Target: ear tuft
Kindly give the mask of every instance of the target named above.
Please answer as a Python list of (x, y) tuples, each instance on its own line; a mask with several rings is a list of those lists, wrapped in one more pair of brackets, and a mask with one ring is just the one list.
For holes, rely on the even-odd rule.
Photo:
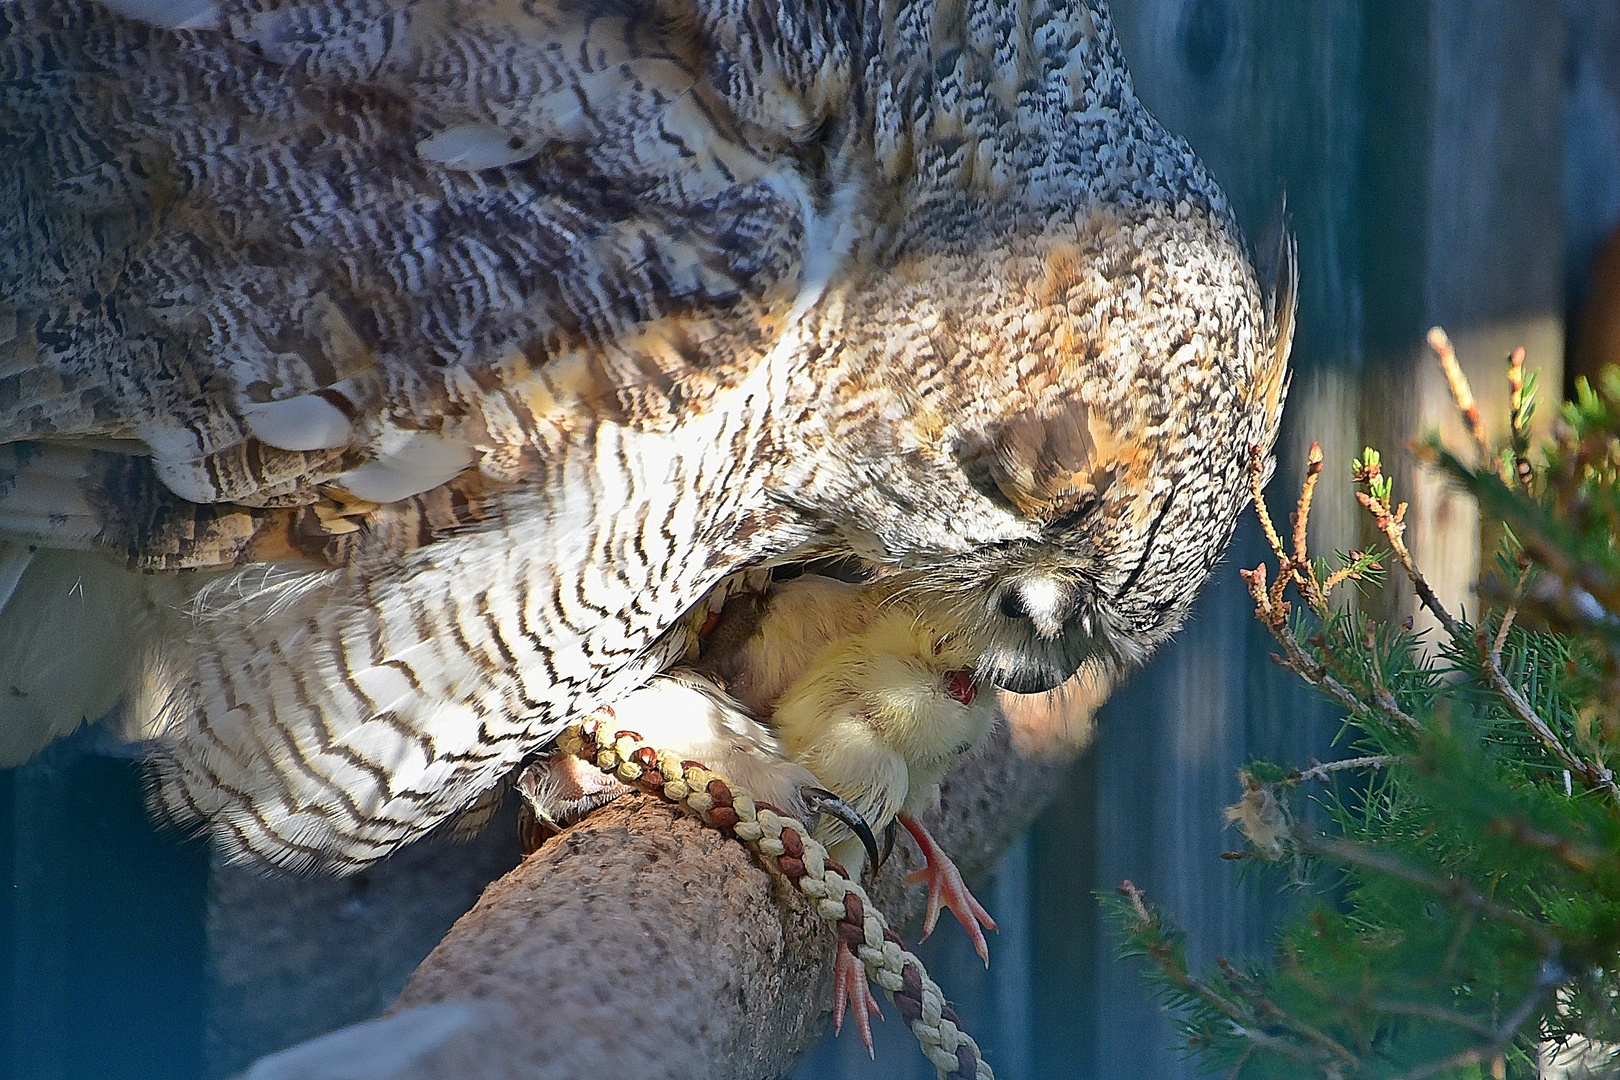
[(1285, 195), (1278, 195), (1256, 253), (1256, 268), (1263, 296), (1266, 334), (1257, 383), (1269, 430), (1274, 431), (1279, 420), (1288, 385), (1288, 363), (1294, 334), (1299, 288), (1298, 240), (1288, 227)]

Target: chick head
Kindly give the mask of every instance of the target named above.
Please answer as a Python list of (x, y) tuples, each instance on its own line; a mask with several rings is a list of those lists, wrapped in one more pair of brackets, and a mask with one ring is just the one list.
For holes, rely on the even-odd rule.
[[(776, 704), (773, 722), (786, 749), (830, 790), (858, 809), (875, 832), (887, 827), (901, 810), (921, 808), (936, 799), (938, 782), (957, 758), (977, 745), (990, 729), (994, 718), (993, 696), (983, 692), (974, 670), (978, 657), (977, 639), (970, 633), (942, 629), (902, 605), (890, 605), (879, 611), (863, 631), (839, 639), (828, 646)], [(836, 858), (848, 848), (834, 839)]]

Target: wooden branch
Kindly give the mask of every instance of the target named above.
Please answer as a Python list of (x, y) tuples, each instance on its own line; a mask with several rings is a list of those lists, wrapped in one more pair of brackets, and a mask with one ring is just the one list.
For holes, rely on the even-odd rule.
[(571, 1076), (676, 1076), (700, 1073), (739, 1080), (782, 1073), (819, 1027), (820, 1014), (803, 1006), (830, 999), (832, 934), (810, 911), (806, 897), (773, 883), (742, 846), (646, 795), (623, 798), (549, 842), (513, 872), (495, 883), (418, 968), (393, 1009), (458, 999), (495, 1000), (509, 1004), (516, 1024), (504, 1034), (514, 1064)]
[[(252, 1080), (337, 1080), (364, 1058), (369, 1080), (414, 1080), (453, 1074), (471, 1078), (629, 1075), (750, 1080), (784, 1074), (822, 1031), (831, 1005), (833, 936), (801, 895), (769, 877), (741, 845), (647, 795), (623, 798), (558, 836), (493, 885), (421, 964), (385, 1019), (347, 1029), (266, 1059), (245, 1075)], [(988, 746), (947, 777), (939, 810), (921, 816), (970, 879), (988, 871), (1063, 783), (1073, 760), (1090, 740), (1092, 714), (1109, 689), (1103, 680), (1076, 680), (1047, 698), (1001, 697), (1003, 718)], [(923, 862), (910, 842), (901, 841), (869, 892), (911, 943), (927, 898), (924, 885), (903, 880)], [(947, 916), (935, 933), (962, 932)], [(901, 1022), (897, 1010), (884, 1001), (887, 1020)], [(974, 1017), (961, 1018), (972, 1034)]]

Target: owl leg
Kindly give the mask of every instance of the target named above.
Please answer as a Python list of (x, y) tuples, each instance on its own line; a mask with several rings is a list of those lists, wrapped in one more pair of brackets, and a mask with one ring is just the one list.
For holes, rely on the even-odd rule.
[(857, 1030), (869, 1055), (876, 1058), (870, 1024), (870, 1015), (882, 1016), (877, 1001), (871, 992), (865, 967), (844, 941), (840, 940), (836, 951), (833, 1014), (835, 1036), (840, 1033), (847, 1005), (853, 1005)]
[(958, 869), (924, 827), (909, 814), (900, 813), (898, 819), (916, 841), (926, 860), (926, 868), (910, 875), (907, 880), (913, 882), (926, 880), (929, 884), (929, 894), (922, 939), (926, 939), (935, 927), (941, 907), (949, 907), (969, 935), (978, 954), (988, 968), (988, 947), (980, 925), (996, 931), (996, 923), (968, 889)]

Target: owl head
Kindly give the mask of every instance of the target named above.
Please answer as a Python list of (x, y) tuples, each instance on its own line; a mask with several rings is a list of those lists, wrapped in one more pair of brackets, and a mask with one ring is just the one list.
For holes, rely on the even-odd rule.
[(986, 632), (978, 673), (1007, 691), (1048, 691), (1091, 662), (1117, 672), (1140, 663), (1183, 622), (1195, 593), (1220, 556), (1248, 497), (1247, 468), (1253, 446), (1270, 455), (1285, 393), (1296, 284), (1294, 247), (1279, 224), (1256, 268), (1223, 204), (1178, 200), (1119, 210), (1068, 210), (1033, 227), (934, 251), (891, 280), (927, 282), (927, 291), (900, 287), (866, 303), (890, 308), (872, 320), (883, 332), (835, 378), (838, 457), (850, 467), (839, 496), (841, 541), (858, 556), (908, 575), (909, 592)]
[[(1184, 211), (1131, 231), (1128, 263), (1102, 245), (1046, 241), (1022, 351), (1003, 363), (1021, 367), (1010, 410), (989, 409), (962, 426), (955, 445), (958, 463), (974, 491), (1031, 527), (1028, 536), (988, 546), (954, 561), (990, 640), (981, 660), (981, 673), (1005, 689), (1026, 693), (1051, 689), (1090, 662), (1118, 672), (1140, 663), (1183, 622), (1197, 589), (1221, 556), (1248, 496), (1247, 467), (1254, 446), (1268, 456), (1277, 432), (1286, 381), (1296, 286), (1294, 247), (1279, 226), (1255, 272), (1227, 221)], [(1110, 263), (1128, 268), (1113, 277), (1097, 269)]]

